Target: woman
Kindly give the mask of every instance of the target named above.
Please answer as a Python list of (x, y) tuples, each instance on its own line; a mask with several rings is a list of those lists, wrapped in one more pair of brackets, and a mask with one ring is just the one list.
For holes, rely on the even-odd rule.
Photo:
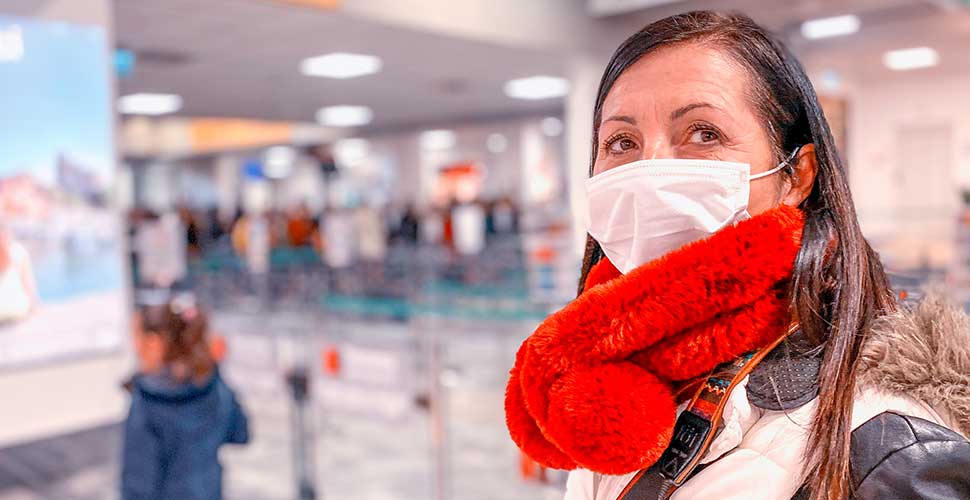
[(970, 319), (933, 298), (913, 309), (898, 311), (881, 265), (859, 229), (842, 165), (816, 96), (801, 66), (779, 41), (744, 15), (692, 12), (655, 22), (623, 42), (606, 68), (595, 104), (591, 177), (589, 181), (590, 227), (579, 298), (544, 322), (519, 350), (505, 403), (510, 434), (523, 451), (544, 465), (573, 470), (567, 485), (567, 500), (745, 498), (970, 498)]

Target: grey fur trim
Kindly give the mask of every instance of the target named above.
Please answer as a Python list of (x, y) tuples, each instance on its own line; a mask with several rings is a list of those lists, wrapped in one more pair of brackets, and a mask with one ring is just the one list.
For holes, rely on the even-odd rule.
[(929, 293), (915, 306), (903, 308), (876, 321), (863, 348), (862, 357), (861, 380), (893, 392), (914, 397), (945, 413), (944, 417), (953, 422), (946, 422), (965, 435), (970, 435), (970, 318), (963, 311), (951, 304), (938, 293)]

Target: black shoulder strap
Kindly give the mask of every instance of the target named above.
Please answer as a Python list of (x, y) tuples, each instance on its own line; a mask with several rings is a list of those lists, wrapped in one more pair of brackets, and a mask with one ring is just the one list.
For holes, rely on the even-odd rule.
[(780, 337), (770, 345), (756, 352), (744, 355), (715, 369), (698, 391), (676, 421), (671, 442), (658, 461), (651, 468), (638, 472), (616, 500), (666, 500), (698, 470), (701, 458), (705, 455), (722, 424), (722, 415), (733, 391), (765, 356), (798, 327), (794, 323), (785, 335)]

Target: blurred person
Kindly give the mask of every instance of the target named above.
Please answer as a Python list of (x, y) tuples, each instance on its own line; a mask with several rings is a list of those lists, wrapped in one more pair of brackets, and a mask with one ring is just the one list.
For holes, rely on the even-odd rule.
[(357, 237), (353, 214), (349, 209), (337, 207), (328, 210), (325, 214), (323, 226), (323, 256), (327, 265), (335, 269), (343, 269), (352, 265), (356, 259), (356, 253)]
[(243, 212), (241, 208), (237, 208), (231, 211), (225, 210), (227, 211), (219, 210), (218, 213), (218, 220), (222, 234), (228, 236), (230, 247), (235, 248), (235, 245), (232, 241), (233, 235), (233, 231), (239, 219), (243, 217)]
[(36, 285), (30, 256), (26, 248), (16, 240), (4, 224), (0, 221), (0, 323), (25, 319), (36, 306), (38, 302)]
[(490, 226), (493, 233), (499, 235), (515, 234), (518, 230), (518, 211), (511, 198), (507, 196), (503, 196), (491, 206), (489, 216), (491, 220)]
[(357, 235), (357, 259), (362, 267), (362, 275), (365, 285), (380, 286), (384, 280), (384, 262), (387, 252), (388, 233), (383, 215), (379, 207), (370, 203), (365, 203), (354, 211), (353, 217)]
[(160, 215), (148, 212), (135, 230), (134, 241), (137, 257), (140, 284), (165, 288), (169, 287), (183, 279), (187, 272), (187, 232), (178, 213), (168, 212)]
[(292, 247), (304, 247), (313, 245), (313, 237), (316, 230), (316, 223), (309, 209), (305, 203), (301, 204), (290, 210), (286, 223), (287, 243)]
[(326, 210), (323, 217), (322, 246), (323, 250), (322, 254), (323, 260), (328, 268), (328, 288), (339, 293), (357, 293), (362, 289), (364, 284), (354, 267), (358, 258), (358, 238), (353, 209), (340, 206), (335, 206)]
[(414, 245), (420, 240), (420, 218), (412, 202), (408, 202), (394, 212), (393, 224), (389, 224), (389, 240), (407, 245)]
[(222, 379), (210, 348), (206, 315), (190, 300), (181, 299), (164, 304), (143, 306), (134, 319), (134, 345), (139, 361), (139, 371), (127, 385), (131, 392), (130, 410), (125, 425), (122, 459), (121, 484), (121, 500), (218, 500), (222, 498), (222, 468), (218, 459), (218, 450), (224, 444), (247, 444), (250, 438), (247, 418), (233, 392)]
[(289, 239), (288, 234), (288, 224), (290, 217), (286, 211), (279, 209), (275, 209), (270, 212), (269, 218), (270, 222), (272, 248), (278, 248), (288, 244)]
[(486, 228), (486, 211), (479, 202), (462, 202), (454, 205), (450, 213), (452, 232), (452, 242), (457, 253), (461, 255), (478, 255), (484, 249)]
[(321, 212), (314, 220), (314, 229), (310, 240), (313, 248), (317, 255), (321, 257), (322, 260), (326, 243), (324, 236), (323, 228), (325, 219), (324, 220), (325, 214)]
[(408, 203), (400, 222), (399, 233), (401, 240), (409, 244), (415, 244), (419, 241), (420, 231), (420, 218), (412, 202)]
[(232, 248), (238, 257), (244, 258), (248, 244), (248, 218), (245, 213), (239, 211), (229, 226), (229, 231)]
[(455, 238), (454, 215), (455, 208), (459, 206), (458, 202), (453, 199), (447, 203), (446, 208), (441, 214), (441, 243), (446, 247), (452, 250), (455, 250)]
[(226, 227), (220, 219), (219, 215), (219, 211), (216, 207), (212, 207), (206, 210), (205, 214), (207, 241), (209, 244), (216, 243), (226, 234)]
[(420, 219), (419, 227), (420, 229), (420, 241), (428, 244), (437, 245), (444, 244), (445, 222), (445, 216), (443, 210), (437, 207), (432, 207), (426, 211)]
[(233, 247), (237, 255), (244, 260), (250, 273), (261, 275), (268, 273), (270, 265), (270, 253), (274, 244), (270, 216), (262, 213), (242, 214), (236, 221), (232, 229), (231, 236)]
[(186, 206), (181, 206), (178, 210), (179, 217), (185, 231), (186, 249), (190, 258), (198, 258), (201, 254), (201, 230), (198, 219), (191, 209)]
[(360, 260), (370, 263), (382, 262), (386, 254), (387, 240), (387, 233), (384, 219), (379, 208), (369, 204), (363, 204), (355, 210), (353, 216), (357, 234), (357, 249)]
[(589, 232), (578, 298), (545, 321), (521, 347), (507, 386), (506, 412), (510, 433), (520, 448), (544, 466), (572, 470), (567, 485), (566, 500), (671, 499), (799, 499), (970, 498), (970, 317), (936, 297), (906, 308), (897, 305), (880, 262), (860, 231), (845, 173), (815, 93), (802, 67), (783, 43), (744, 15), (699, 11), (674, 16), (655, 22), (629, 38), (616, 50), (603, 75), (594, 109), (593, 148), (588, 182)]

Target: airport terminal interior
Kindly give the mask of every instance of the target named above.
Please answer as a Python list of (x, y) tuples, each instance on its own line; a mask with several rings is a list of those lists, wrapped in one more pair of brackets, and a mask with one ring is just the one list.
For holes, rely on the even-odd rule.
[(547, 316), (576, 297), (589, 218), (584, 190), (589, 173), (593, 111), (601, 76), (616, 46), (645, 25), (672, 14), (699, 9), (741, 11), (777, 34), (800, 59), (817, 92), (845, 167), (862, 231), (882, 259), (897, 296), (917, 296), (934, 287), (965, 309), (970, 304), (970, 2), (961, 0), (0, 0), (0, 462), (0, 500), (124, 500), (120, 488), (133, 376), (153, 351), (143, 332), (150, 309), (164, 303), (188, 323), (205, 315), (206, 348), (248, 419), (248, 444), (222, 446), (223, 497), (234, 500), (335, 499), (343, 500), (562, 499), (567, 473), (541, 466), (519, 450), (506, 429), (505, 386), (519, 346)]

